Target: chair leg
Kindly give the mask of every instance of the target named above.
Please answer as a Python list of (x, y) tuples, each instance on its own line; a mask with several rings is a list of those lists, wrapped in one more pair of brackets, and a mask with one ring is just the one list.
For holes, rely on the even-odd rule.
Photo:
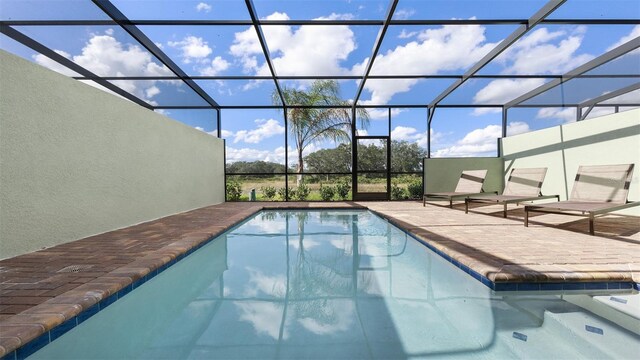
[(468, 214), (468, 211), (469, 199), (465, 199), (465, 214)]
[(449, 207), (452, 208), (452, 201), (453, 201), (451, 197), (450, 199), (450, 203)]
[(504, 203), (503, 213), (503, 217), (506, 218), (507, 216), (507, 203)]
[(423, 207), (427, 206), (426, 205), (426, 196), (423, 196)]
[(593, 213), (589, 213), (589, 231), (590, 235), (594, 235), (594, 217)]
[(527, 227), (528, 227), (528, 220), (529, 212), (526, 206), (525, 205), (525, 209), (524, 226)]

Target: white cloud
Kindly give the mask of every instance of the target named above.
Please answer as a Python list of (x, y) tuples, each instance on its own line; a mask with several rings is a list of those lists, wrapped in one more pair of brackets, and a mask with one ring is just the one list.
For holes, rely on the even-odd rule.
[(249, 277), (248, 283), (244, 286), (243, 295), (246, 297), (255, 297), (261, 295), (280, 297), (284, 297), (286, 292), (286, 279), (284, 275), (280, 275), (270, 276), (257, 269), (249, 267), (246, 267)]
[(575, 108), (541, 108), (537, 113), (536, 118), (543, 119), (557, 119), (562, 121), (565, 123), (576, 122), (576, 112)]
[[(264, 150), (252, 148), (236, 148), (228, 146), (226, 148), (226, 162), (231, 163), (238, 161), (255, 161), (259, 160), (269, 162), (273, 162), (281, 164), (285, 163), (285, 147), (280, 147), (270, 150)], [(296, 149), (291, 147), (288, 148), (289, 162), (288, 160), (290, 166), (297, 163), (297, 158)], [(303, 157), (322, 148), (322, 147), (312, 143), (305, 148), (303, 152)]]
[[(592, 59), (593, 55), (585, 54), (577, 54), (583, 40), (586, 27), (577, 27), (570, 32), (562, 30), (552, 32), (545, 28), (539, 28), (521, 39), (495, 59), (498, 63), (502, 63), (505, 67), (502, 74), (562, 74)], [(501, 104), (514, 99), (545, 83), (544, 79), (498, 79), (492, 81), (476, 93), (473, 100), (473, 104)], [(491, 112), (496, 112), (500, 109), (478, 109), (474, 111), (475, 116)]]
[[(533, 78), (535, 79), (499, 79), (491, 81), (490, 83), (475, 94), (473, 100), (473, 104), (502, 104), (512, 100), (523, 94), (540, 86), (545, 83), (544, 79)], [(475, 108), (473, 112), (474, 115), (478, 115), (501, 112), (501, 109), (493, 108)]]
[(335, 300), (331, 301), (326, 301), (316, 304), (315, 309), (318, 315), (317, 318), (311, 317), (298, 318), (298, 322), (307, 330), (314, 334), (319, 335), (335, 334), (339, 332), (344, 332), (350, 329), (355, 317), (355, 308), (353, 302), (348, 300)]
[(210, 65), (200, 70), (201, 75), (210, 76), (214, 76), (223, 71), (228, 69), (231, 64), (219, 56), (216, 56), (210, 63)]
[[(35, 62), (41, 65), (64, 75), (69, 76), (76, 76), (80, 75), (75, 72), (55, 61), (46, 56), (41, 54), (37, 54), (32, 56)], [(71, 55), (61, 50), (53, 50), (64, 57), (71, 60)]]
[(234, 133), (232, 131), (226, 130), (222, 129), (224, 130), (221, 130), (221, 134), (222, 138), (228, 138), (232, 137)]
[(242, 141), (246, 143), (258, 143), (264, 139), (280, 134), (283, 134), (285, 130), (284, 126), (281, 126), (277, 120), (271, 119), (256, 119), (255, 122), (258, 128), (251, 130), (241, 130), (236, 132), (234, 138), (234, 143)]
[[(349, 55), (356, 47), (354, 34), (348, 26), (332, 26), (310, 25), (300, 27), (296, 29), (290, 26), (268, 26), (263, 29), (272, 58), (279, 75), (307, 75), (311, 74), (334, 75), (343, 75), (348, 74), (349, 70), (341, 66), (341, 62), (347, 59)], [(235, 34), (235, 38), (229, 52), (240, 59), (246, 72), (252, 72), (258, 75), (269, 75), (269, 70), (266, 63), (258, 64), (257, 55), (262, 54), (262, 50), (252, 27), (246, 30)], [(265, 18), (269, 20), (289, 20), (288, 14), (275, 12)], [(317, 19), (339, 19), (352, 18), (351, 14), (333, 14), (327, 17)]]
[[(251, 148), (236, 148), (227, 146), (226, 151), (226, 162), (231, 163), (238, 161), (255, 161), (259, 160), (263, 161), (280, 163), (284, 163), (284, 155), (280, 156), (278, 151), (263, 150)], [(283, 153), (284, 148), (282, 148)]]
[(394, 140), (405, 141), (409, 141), (415, 139), (416, 135), (418, 135), (416, 129), (412, 127), (398, 126), (396, 126), (391, 132), (391, 138)]
[(393, 18), (397, 20), (405, 20), (409, 18), (417, 12), (413, 9), (401, 9), (394, 12)]
[[(490, 125), (484, 128), (474, 130), (466, 134), (461, 140), (457, 141), (455, 145), (441, 149), (436, 150), (433, 154), (434, 157), (462, 157), (485, 156), (493, 156), (496, 154), (497, 138), (502, 137), (502, 130), (500, 125)], [(529, 127), (527, 123), (521, 122), (510, 122), (507, 127), (507, 135), (511, 136), (529, 131)]]
[[(389, 115), (388, 109), (382, 108), (368, 108), (367, 111), (371, 120), (387, 120)], [(391, 116), (393, 117), (399, 114), (405, 110), (398, 108), (394, 108), (392, 109), (391, 110)], [(365, 104), (372, 103), (369, 101), (362, 101), (359, 103)], [(372, 81), (374, 80), (370, 80), (368, 81)]]
[(146, 96), (149, 98), (151, 98), (157, 95), (161, 92), (159, 88), (155, 86), (154, 86), (147, 88), (145, 91)]
[[(607, 51), (609, 51), (634, 39), (640, 36), (640, 25), (636, 25), (629, 34), (623, 37), (609, 47), (608, 46)], [(630, 53), (636, 53), (639, 51), (637, 50), (634, 51)]]
[[(463, 26), (443, 26), (439, 28), (425, 30), (418, 33), (415, 40), (378, 55), (371, 71), (372, 75), (438, 74), (446, 71), (465, 70), (472, 65), (493, 48), (496, 44), (486, 42), (485, 27), (474, 25), (467, 25)], [(365, 84), (365, 89), (371, 92), (371, 98), (362, 102), (366, 103), (385, 104), (396, 94), (409, 91), (420, 80), (416, 79), (388, 80), (368, 80)], [(363, 72), (368, 59), (354, 66), (351, 71), (359, 75)]]
[[(418, 132), (418, 130), (412, 127), (398, 126), (391, 131), (391, 139), (395, 140), (413, 142), (417, 143), (421, 147), (426, 148), (428, 145), (428, 139), (427, 132)], [(431, 130), (431, 138), (432, 144), (436, 142), (441, 138), (442, 138), (442, 134), (438, 132), (434, 132), (433, 127)]]
[(404, 28), (398, 36), (398, 38), (403, 39), (407, 39), (415, 36), (419, 33), (417, 31), (407, 32)]
[(196, 5), (196, 10), (199, 12), (203, 11), (207, 13), (211, 11), (212, 10), (212, 6), (206, 3), (202, 2), (201, 2)]
[[(585, 27), (578, 27), (571, 34), (564, 31), (549, 32), (547, 28), (540, 28), (529, 35), (521, 42), (517, 43), (501, 56), (500, 61), (512, 63), (503, 72), (507, 74), (560, 74), (565, 73), (594, 58), (594, 56), (587, 54), (576, 54), (582, 43), (584, 37)], [(550, 41), (563, 38), (557, 45)]]
[[(148, 76), (166, 76), (173, 75), (169, 69), (154, 62), (151, 55), (139, 46), (121, 43), (112, 36), (112, 29), (108, 29), (102, 34), (93, 34), (89, 40), (82, 49), (79, 55), (72, 55), (62, 51), (54, 50), (97, 75), (104, 76), (122, 76), (127, 75)], [(156, 103), (150, 99), (159, 94), (160, 90), (156, 85), (158, 81), (151, 81), (137, 82), (129, 80), (112, 81), (126, 91), (152, 104)], [(64, 71), (53, 61), (41, 55), (35, 55), (34, 59), (37, 63), (67, 75), (71, 75), (68, 70)], [(167, 81), (166, 83), (178, 84), (178, 82)], [(102, 86), (93, 86), (104, 89)]]
[[(263, 334), (269, 336), (275, 340), (279, 339), (280, 323), (282, 320), (283, 308), (281, 304), (269, 302), (252, 301), (250, 302), (238, 302), (234, 303), (239, 312), (239, 320), (250, 323), (258, 334)], [(285, 326), (282, 337), (285, 341), (289, 335), (288, 328)]]
[(169, 41), (168, 45), (175, 48), (179, 48), (182, 52), (183, 63), (189, 63), (194, 60), (199, 60), (207, 58), (213, 51), (208, 45), (207, 41), (200, 37), (190, 36), (186, 36), (183, 40), (179, 41)]

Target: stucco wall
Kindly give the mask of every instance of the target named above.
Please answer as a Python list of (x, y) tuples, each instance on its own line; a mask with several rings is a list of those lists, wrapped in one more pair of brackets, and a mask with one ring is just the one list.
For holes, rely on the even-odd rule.
[(224, 145), (223, 141), (122, 99), (51, 71), (0, 50), (0, 259), (142, 222), (224, 201)]
[(488, 158), (437, 158), (425, 159), (424, 168), (424, 186), (425, 192), (443, 192), (454, 191), (463, 170), (479, 170), (486, 169), (488, 170), (483, 189), (487, 192), (498, 191), (502, 191), (504, 178), (503, 171), (503, 163), (501, 158)]
[[(502, 139), (502, 144), (505, 173), (513, 167), (547, 167), (548, 171), (542, 188), (543, 194), (560, 194), (562, 200), (566, 199), (571, 190), (577, 170), (579, 165), (594, 165), (635, 163), (635, 167), (628, 200), (640, 201), (640, 109), (636, 109), (592, 119), (531, 132)], [(640, 207), (620, 211), (626, 214), (640, 215)]]

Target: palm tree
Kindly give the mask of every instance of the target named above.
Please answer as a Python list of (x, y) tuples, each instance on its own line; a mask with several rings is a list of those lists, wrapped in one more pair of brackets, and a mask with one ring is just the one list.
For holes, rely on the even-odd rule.
[[(301, 90), (293, 88), (284, 88), (282, 92), (287, 106), (287, 117), (289, 130), (296, 147), (298, 162), (296, 168), (298, 175), (298, 186), (300, 184), (304, 168), (303, 153), (306, 147), (315, 142), (324, 140), (343, 141), (349, 141), (352, 123), (351, 112), (350, 108), (313, 108), (313, 106), (321, 106), (334, 105), (338, 106), (351, 105), (348, 101), (342, 100), (339, 95), (339, 83), (334, 80), (315, 80), (307, 90)], [(360, 108), (356, 110), (362, 127), (368, 126), (369, 115), (366, 109)], [(282, 100), (277, 91), (273, 91), (272, 98), (275, 105), (282, 106)], [(292, 106), (304, 106), (297, 108)]]

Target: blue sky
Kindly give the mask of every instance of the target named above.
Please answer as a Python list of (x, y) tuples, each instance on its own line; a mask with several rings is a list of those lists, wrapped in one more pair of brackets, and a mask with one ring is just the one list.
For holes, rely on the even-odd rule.
[[(516, 29), (516, 25), (468, 26), (394, 26), (389, 28), (372, 70), (376, 75), (461, 75)], [(545, 25), (535, 27), (524, 37), (479, 72), (484, 75), (562, 74), (640, 35), (640, 25)], [(362, 75), (380, 27), (369, 26), (265, 26), (263, 30), (278, 75)], [(190, 75), (268, 75), (269, 71), (253, 28), (246, 26), (140, 26), (141, 30)], [(99, 75), (172, 75), (156, 59), (119, 28), (111, 26), (16, 26), (17, 29)], [(436, 111), (432, 131), (433, 156), (495, 156), (496, 139), (500, 134), (501, 114), (495, 110), (479, 108), (455, 109), (441, 108)], [(222, 110), (222, 132), (227, 141), (227, 161), (249, 160), (284, 161), (284, 124), (281, 112), (274, 110)], [(547, 3), (540, 0), (502, 1), (400, 0), (394, 19), (526, 19)], [(271, 1), (255, 0), (257, 15), (263, 19), (384, 19), (388, 1), (375, 0), (289, 1)], [(205, 19), (248, 20), (244, 1), (147, 1), (113, 0), (114, 4), (131, 19)], [(368, 80), (360, 99), (361, 103), (382, 105), (427, 104), (450, 85), (453, 79), (424, 80), (406, 79), (402, 80)], [(500, 104), (543, 84), (545, 79), (479, 79), (468, 81), (444, 100), (441, 104)], [(107, 19), (90, 1), (22, 1), (2, 0), (1, 19)], [(218, 103), (226, 105), (270, 105), (274, 86), (273, 81), (197, 80), (198, 84)], [(190, 88), (176, 81), (118, 81), (124, 89), (156, 105), (206, 105)], [(603, 1), (569, 0), (549, 18), (604, 18), (636, 19), (640, 17), (640, 4), (634, 0)], [(632, 84), (635, 79), (601, 80), (575, 79), (555, 91), (529, 102), (533, 104), (544, 102), (576, 102)], [(509, 135), (575, 121), (575, 110), (571, 108), (512, 109), (509, 113)], [(394, 139), (415, 142), (426, 148), (426, 109), (393, 109), (390, 135)], [(164, 110), (163, 114), (207, 132), (215, 131), (216, 112), (209, 110)], [(75, 75), (69, 70), (2, 35), (0, 41), (1, 48), (67, 75)], [(385, 135), (389, 132), (386, 109), (371, 109), (371, 125), (360, 133)], [(640, 73), (637, 52), (608, 67), (607, 71), (617, 73)], [(340, 82), (343, 100), (354, 99), (358, 84), (355, 80), (344, 80)], [(301, 88), (308, 86), (306, 81), (282, 81), (283, 86)], [(331, 143), (316, 143), (307, 150), (336, 146)], [(613, 109), (598, 109), (591, 112), (593, 117), (608, 113)], [(640, 102), (640, 93), (636, 92), (626, 97)]]

